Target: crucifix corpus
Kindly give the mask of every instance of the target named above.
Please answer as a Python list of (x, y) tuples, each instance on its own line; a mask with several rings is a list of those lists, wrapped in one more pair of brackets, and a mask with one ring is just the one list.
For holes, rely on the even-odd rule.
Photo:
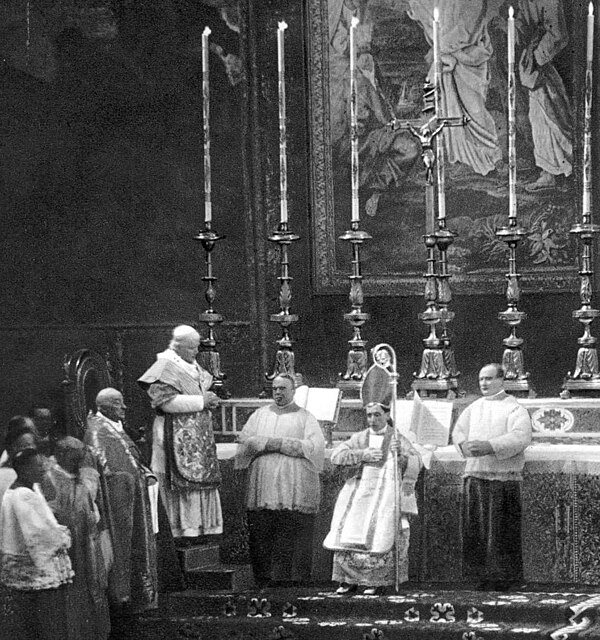
[[(467, 116), (454, 117), (440, 117), (436, 114), (426, 120), (402, 120), (395, 117), (387, 124), (391, 131), (406, 130), (421, 143), (421, 155), (425, 168), (426, 202), (426, 234), (434, 233), (436, 215), (434, 203), (434, 192), (435, 188), (434, 175), (434, 169), (436, 165), (436, 156), (438, 165), (438, 190), (443, 190), (443, 184), (439, 178), (444, 174), (439, 172), (443, 167), (444, 160), (442, 149), (436, 150), (433, 144), (437, 145), (437, 136), (447, 127), (465, 126), (469, 120)], [(430, 110), (427, 103), (430, 96), (437, 90), (426, 82), (424, 91), (425, 103), (424, 113)]]

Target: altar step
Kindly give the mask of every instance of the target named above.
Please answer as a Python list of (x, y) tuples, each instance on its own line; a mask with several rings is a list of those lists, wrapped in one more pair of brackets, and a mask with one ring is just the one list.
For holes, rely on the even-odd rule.
[(182, 570), (186, 572), (192, 571), (216, 565), (220, 563), (220, 548), (219, 544), (213, 543), (209, 543), (177, 548), (177, 552)]
[(216, 565), (197, 569), (185, 572), (185, 578), (188, 589), (203, 591), (221, 591), (236, 592), (245, 591), (252, 588), (254, 584), (251, 568), (249, 565), (230, 565), (218, 564)]
[(183, 547), (178, 547), (177, 552), (188, 589), (200, 591), (221, 591), (238, 592), (251, 589), (254, 585), (251, 569), (249, 565), (225, 565), (220, 562), (220, 548), (218, 544), (208, 543)]
[[(336, 596), (331, 587), (325, 589), (282, 589), (259, 592), (255, 590), (235, 593), (203, 593), (191, 591), (171, 595), (163, 599), (159, 610), (141, 617), (132, 630), (131, 640), (155, 640), (180, 637), (209, 639), (250, 638), (264, 640), (399, 640), (403, 639), (444, 640), (524, 640), (573, 639), (600, 640), (600, 619), (597, 612), (600, 605), (600, 593), (586, 593), (578, 591), (525, 591), (508, 593), (412, 588), (395, 595), (377, 596)], [(118, 640), (130, 640), (128, 636)]]

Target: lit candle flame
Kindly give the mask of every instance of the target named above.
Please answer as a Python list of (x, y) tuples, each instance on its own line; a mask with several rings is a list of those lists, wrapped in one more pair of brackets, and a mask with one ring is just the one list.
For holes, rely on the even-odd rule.
[(589, 15), (592, 16), (593, 16), (594, 12), (593, 4), (591, 1), (589, 4)]
[(202, 34), (202, 35), (207, 36), (211, 34), (212, 33), (210, 28), (207, 26), (206, 26)]
[(439, 19), (439, 10), (436, 6), (433, 11), (433, 17), (434, 21), (438, 21)]
[(351, 20), (351, 25), (352, 27), (356, 27), (359, 23), (359, 21), (358, 17), (354, 16), (353, 16)]
[(278, 24), (278, 26), (279, 30), (283, 30), (287, 29), (288, 26), (286, 22), (284, 21), (280, 21)]
[(514, 10), (512, 5), (510, 5), (508, 11), (508, 16), (511, 20), (514, 16)]

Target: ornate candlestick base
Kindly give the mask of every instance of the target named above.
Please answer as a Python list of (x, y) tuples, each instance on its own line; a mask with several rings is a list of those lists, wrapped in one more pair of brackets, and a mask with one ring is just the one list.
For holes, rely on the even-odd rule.
[(292, 348), (293, 342), (289, 333), (290, 326), (299, 320), (299, 315), (289, 313), (292, 297), (290, 284), (292, 280), (289, 274), (288, 248), (292, 242), (298, 241), (301, 237), (289, 231), (287, 223), (280, 223), (275, 233), (268, 237), (269, 241), (279, 244), (280, 250), (280, 264), (281, 270), (279, 278), (280, 284), (279, 301), (280, 313), (270, 315), (269, 320), (280, 325), (283, 337), (276, 341), (278, 347), (275, 357), (272, 373), (265, 373), (265, 384), (259, 397), (268, 397), (271, 393), (271, 384), (274, 378), (283, 373), (293, 376), (297, 385), (304, 383), (301, 375), (295, 371), (295, 355)]
[(413, 373), (414, 379), (411, 385), (411, 389), (418, 392), (422, 397), (443, 398), (454, 399), (458, 394), (458, 380), (452, 376), (446, 364), (447, 359), (444, 349), (443, 341), (438, 338), (436, 332), (436, 326), (441, 320), (443, 314), (438, 310), (434, 312), (426, 312), (419, 314), (419, 319), (430, 324), (430, 335), (423, 340), (424, 348), (419, 372)]
[(446, 309), (440, 309), (437, 305), (439, 284), (435, 268), (435, 249), (437, 242), (436, 233), (432, 233), (424, 235), (424, 241), (428, 252), (425, 289), (426, 310), (417, 316), (429, 329), (429, 335), (423, 340), (424, 348), (422, 355), (420, 371), (413, 373), (414, 380), (410, 387), (424, 397), (442, 397), (453, 398), (457, 396), (458, 382), (447, 366), (448, 355), (444, 350), (446, 346), (443, 339), (437, 337), (436, 326), (442, 322), (449, 322), (454, 315)]
[(458, 387), (457, 379), (460, 374), (457, 367), (453, 348), (448, 330), (448, 324), (454, 319), (455, 315), (448, 307), (452, 299), (451, 291), (449, 282), (451, 277), (448, 270), (447, 250), (454, 241), (456, 234), (446, 228), (446, 218), (438, 220), (438, 229), (435, 233), (436, 245), (439, 252), (439, 272), (437, 276), (438, 289), (437, 298), (437, 303), (440, 313), (440, 323), (441, 333), (440, 338), (445, 366), (448, 372), (447, 378), (451, 384), (446, 397), (455, 397)]
[(495, 235), (507, 245), (509, 252), (508, 264), (509, 270), (506, 275), (507, 283), (506, 291), (507, 309), (498, 313), (498, 319), (502, 321), (510, 328), (511, 332), (509, 336), (503, 340), (505, 348), (501, 362), (505, 372), (505, 382), (504, 386), (507, 391), (518, 397), (535, 397), (535, 393), (530, 384), (529, 375), (525, 370), (524, 359), (522, 348), (524, 340), (518, 337), (516, 331), (521, 322), (526, 319), (527, 314), (518, 310), (517, 306), (520, 299), (520, 293), (519, 280), (521, 276), (517, 271), (516, 262), (516, 250), (519, 244), (527, 235), (527, 231), (518, 225), (515, 217), (509, 219), (509, 225), (497, 229)]
[(350, 276), (350, 290), (349, 297), (352, 308), (351, 312), (344, 314), (344, 319), (353, 327), (353, 337), (348, 342), (351, 346), (347, 355), (346, 373), (340, 373), (337, 387), (352, 395), (359, 395), (363, 381), (368, 369), (368, 354), (366, 349), (367, 341), (361, 337), (361, 328), (370, 318), (369, 314), (362, 311), (364, 299), (362, 287), (362, 278), (360, 256), (360, 248), (363, 242), (372, 238), (367, 232), (358, 229), (359, 222), (352, 222), (352, 229), (346, 232), (339, 238), (352, 244), (352, 272)]
[(211, 229), (211, 224), (206, 221), (204, 231), (200, 232), (194, 239), (200, 241), (205, 252), (206, 274), (202, 279), (207, 285), (205, 293), (205, 298), (208, 304), (208, 308), (198, 316), (199, 321), (207, 325), (208, 335), (200, 340), (201, 351), (198, 356), (199, 364), (213, 375), (213, 383), (211, 389), (222, 398), (229, 398), (232, 394), (223, 386), (227, 376), (221, 369), (220, 355), (217, 349), (218, 342), (215, 336), (214, 327), (219, 325), (224, 320), (223, 316), (214, 311), (213, 306), (216, 295), (214, 284), (217, 278), (213, 275), (212, 252), (217, 242), (225, 238)]
[(584, 335), (578, 339), (579, 348), (574, 373), (568, 372), (560, 396), (567, 399), (573, 391), (576, 395), (598, 397), (600, 396), (600, 376), (596, 344), (598, 340), (591, 335), (591, 322), (600, 315), (600, 311), (591, 307), (592, 295), (592, 281), (593, 271), (591, 267), (592, 242), (595, 234), (600, 233), (600, 226), (589, 222), (590, 214), (586, 216), (584, 211), (584, 223), (572, 226), (570, 233), (579, 236), (583, 246), (581, 258), (580, 281), (580, 292), (581, 308), (572, 312), (572, 317), (580, 322), (584, 328)]
[(516, 336), (516, 327), (526, 316), (525, 312), (512, 311), (508, 310), (498, 313), (498, 318), (503, 321), (511, 327), (511, 335), (502, 341), (506, 348), (503, 353), (502, 363), (505, 373), (505, 378), (504, 387), (506, 391), (518, 397), (529, 397), (533, 398), (536, 395), (529, 382), (529, 373), (524, 373), (524, 359), (521, 347), (523, 344), (524, 340)]

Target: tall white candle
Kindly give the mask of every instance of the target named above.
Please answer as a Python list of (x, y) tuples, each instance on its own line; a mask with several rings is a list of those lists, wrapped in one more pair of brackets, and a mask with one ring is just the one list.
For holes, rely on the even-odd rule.
[[(439, 9), (435, 7), (433, 13), (432, 33), (433, 53), (433, 69), (435, 92), (435, 112), (437, 119), (442, 117), (441, 97), (442, 93), (442, 65), (440, 51), (440, 32)], [(436, 159), (437, 199), (438, 206), (437, 209), (437, 217), (438, 221), (445, 221), (446, 216), (445, 197), (445, 161), (443, 133), (439, 133), (439, 138), (435, 141)], [(435, 220), (433, 220), (429, 226), (435, 226)]]
[(210, 28), (206, 26), (202, 34), (202, 80), (203, 102), (203, 121), (204, 143), (204, 198), (205, 213), (204, 217), (205, 223), (211, 223), (212, 219), (211, 184), (210, 117), (210, 100), (209, 77), (209, 52), (208, 37), (211, 32)]
[(507, 48), (508, 70), (507, 86), (508, 88), (507, 105), (508, 117), (508, 201), (509, 209), (508, 214), (509, 220), (515, 221), (517, 216), (516, 181), (516, 83), (514, 58), (515, 37), (514, 10), (511, 5), (508, 10), (507, 31)]
[(587, 43), (586, 56), (587, 62), (593, 62), (593, 52), (594, 30), (594, 8), (592, 3), (590, 1), (587, 23)]
[(357, 17), (353, 16), (351, 21), (349, 39), (350, 73), (350, 113), (351, 137), (351, 222), (359, 222), (360, 217), (359, 208), (359, 172), (358, 149), (358, 130), (357, 107), (356, 76), (356, 67), (355, 32), (359, 21)]
[(284, 33), (288, 25), (284, 20), (278, 23), (277, 41), (278, 49), (278, 91), (279, 113), (280, 151), (280, 222), (286, 225), (288, 221), (287, 198), (287, 151), (286, 128), (286, 104), (285, 81), (285, 64)]
[(515, 31), (514, 10), (511, 5), (508, 10), (507, 28), (508, 40), (508, 64), (514, 64), (515, 58)]
[(590, 2), (587, 23), (587, 36), (586, 67), (584, 105), (584, 133), (583, 156), (583, 181), (582, 204), (583, 224), (591, 223), (592, 176), (592, 129), (593, 65), (594, 12), (592, 3)]

